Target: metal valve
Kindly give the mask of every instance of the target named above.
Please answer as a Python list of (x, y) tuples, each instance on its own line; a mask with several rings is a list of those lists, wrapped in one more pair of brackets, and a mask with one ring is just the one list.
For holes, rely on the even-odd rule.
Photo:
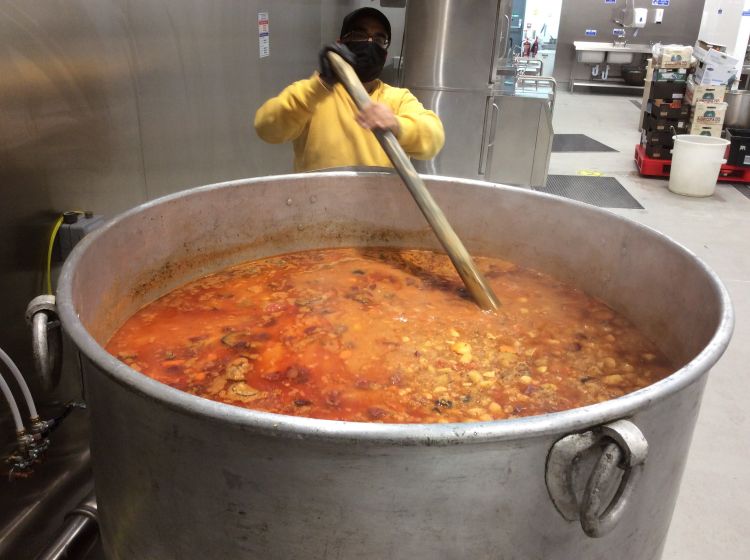
[(37, 417), (32, 423), (29, 430), (17, 433), (15, 451), (5, 460), (9, 465), (9, 475), (10, 479), (27, 477), (32, 474), (34, 466), (42, 461), (44, 454), (50, 446), (51, 442), (50, 436), (62, 423), (67, 416), (75, 409), (86, 409), (86, 403), (79, 401), (72, 401), (67, 403), (61, 413), (47, 421)]

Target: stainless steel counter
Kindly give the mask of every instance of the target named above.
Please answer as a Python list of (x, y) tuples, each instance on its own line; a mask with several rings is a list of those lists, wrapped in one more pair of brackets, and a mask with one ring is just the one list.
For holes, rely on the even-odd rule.
[(613, 52), (624, 52), (646, 54), (652, 52), (652, 46), (648, 44), (640, 44), (636, 43), (630, 44), (626, 43), (606, 42), (573, 41), (575, 51)]

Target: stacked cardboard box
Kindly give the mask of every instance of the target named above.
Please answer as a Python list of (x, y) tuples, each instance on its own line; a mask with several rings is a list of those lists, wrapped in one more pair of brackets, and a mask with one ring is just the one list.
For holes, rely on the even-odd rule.
[(698, 63), (694, 74), (688, 77), (685, 101), (691, 105), (691, 114), (689, 128), (689, 134), (715, 136), (720, 138), (728, 104), (723, 101), (728, 83), (734, 78), (739, 60), (731, 57), (726, 54), (723, 46), (709, 45), (699, 40), (694, 52)]
[(740, 60), (730, 56), (723, 52), (724, 47), (705, 48), (701, 47), (701, 41), (695, 49), (694, 53), (697, 63), (694, 74), (694, 80), (697, 85), (726, 85), (734, 78), (740, 65)]
[(673, 135), (678, 134), (686, 134), (688, 130), (689, 108), (685, 100), (692, 48), (675, 45), (660, 46), (654, 50), (652, 62), (652, 79), (647, 85), (648, 97), (645, 103), (642, 127), (641, 142), (648, 157), (659, 159), (671, 159), (671, 151), (674, 145)]
[(653, 58), (655, 67), (664, 68), (690, 68), (691, 64), (691, 60), (693, 53), (693, 47), (682, 45), (668, 45), (658, 44), (653, 47)]

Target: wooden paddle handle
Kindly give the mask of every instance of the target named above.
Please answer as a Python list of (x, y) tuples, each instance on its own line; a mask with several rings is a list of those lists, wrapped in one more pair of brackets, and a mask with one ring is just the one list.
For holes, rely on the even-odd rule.
[[(479, 271), (465, 247), (449, 223), (446, 217), (429, 192), (393, 133), (389, 130), (372, 130), (447, 253), (468, 291), (480, 308), (484, 310), (496, 310), (500, 303), (493, 291)], [(329, 51), (327, 57), (334, 71), (357, 106), (361, 110), (371, 104), (369, 96), (354, 70), (344, 59), (337, 54)]]

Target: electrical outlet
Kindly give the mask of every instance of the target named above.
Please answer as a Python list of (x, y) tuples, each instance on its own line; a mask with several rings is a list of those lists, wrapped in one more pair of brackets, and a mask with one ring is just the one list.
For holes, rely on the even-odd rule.
[(94, 231), (103, 225), (105, 221), (104, 215), (94, 215), (92, 211), (87, 211), (82, 214), (75, 212), (67, 212), (63, 214), (63, 222), (58, 233), (57, 240), (59, 250), (60, 260), (64, 261), (78, 242), (82, 240), (85, 236)]

